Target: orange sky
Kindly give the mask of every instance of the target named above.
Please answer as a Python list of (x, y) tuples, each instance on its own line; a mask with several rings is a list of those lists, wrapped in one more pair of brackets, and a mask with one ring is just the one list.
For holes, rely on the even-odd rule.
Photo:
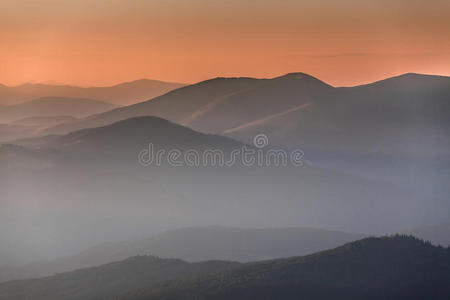
[(294, 0), (60, 0), (0, 0), (0, 83), (12, 85), (28, 82), (56, 82), (80, 85), (106, 85), (143, 78), (191, 83), (217, 76), (273, 77), (292, 71), (306, 72), (335, 85), (353, 85), (407, 72), (413, 72), (450, 75), (450, 0), (339, 0), (318, 0), (314, 1)]

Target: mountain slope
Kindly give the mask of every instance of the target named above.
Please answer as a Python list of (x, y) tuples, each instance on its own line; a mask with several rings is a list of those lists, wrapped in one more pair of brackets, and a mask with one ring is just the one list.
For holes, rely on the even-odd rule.
[(302, 73), (291, 73), (286, 75), (268, 80), (262, 81), (260, 85), (253, 89), (243, 91), (237, 94), (231, 95), (224, 101), (214, 107), (204, 114), (190, 121), (186, 125), (201, 131), (217, 133), (222, 133), (227, 130), (277, 114), (303, 106), (312, 105), (330, 96), (333, 91), (332, 87), (313, 77)]
[(80, 87), (64, 85), (28, 84), (12, 87), (0, 86), (0, 94), (1, 104), (6, 105), (12, 105), (32, 100), (41, 97), (59, 97), (82, 98), (86, 98), (104, 101), (117, 105), (128, 105), (147, 100), (166, 93), (172, 90), (183, 86), (184, 84), (167, 82), (146, 79), (136, 80), (137, 81), (128, 82), (106, 87)]
[[(140, 117), (126, 120), (104, 127), (82, 130), (63, 136), (51, 136), (21, 142), (25, 148), (0, 147), (0, 184), (2, 192), (0, 219), (5, 221), (0, 239), (0, 246), (16, 245), (20, 252), (7, 249), (6, 262), (27, 262), (70, 255), (105, 241), (118, 241), (130, 239), (126, 232), (146, 237), (153, 232), (176, 228), (214, 224), (227, 226), (254, 227), (289, 227), (307, 226), (347, 231), (357, 230), (369, 233), (384, 233), (414, 226), (419, 222), (447, 222), (449, 201), (418, 194), (383, 181), (363, 178), (344, 171), (331, 170), (306, 164), (300, 167), (243, 167), (238, 159), (235, 166), (228, 168), (181, 167), (159, 168), (138, 162), (138, 154), (152, 143), (155, 149), (195, 150), (199, 153), (207, 149), (218, 149), (226, 155), (242, 147), (241, 143), (219, 136), (203, 134), (155, 117)], [(15, 237), (32, 234), (41, 237), (40, 247), (32, 247), (33, 239), (19, 239)], [(37, 208), (23, 212), (23, 207)], [(116, 218), (124, 221), (116, 223)]]
[(0, 284), (0, 299), (73, 299), (203, 299), (350, 299), (447, 299), (450, 295), (450, 249), (433, 246), (411, 237), (401, 236), (369, 238), (350, 243), (334, 249), (306, 256), (240, 264), (217, 261), (190, 263), (174, 259), (160, 259), (152, 257), (134, 257), (123, 261), (39, 279), (16, 281)]
[(21, 142), (24, 146), (40, 148), (36, 151), (43, 153), (52, 153), (52, 155), (61, 159), (77, 159), (89, 164), (93, 158), (97, 162), (103, 161), (123, 163), (130, 162), (137, 165), (137, 155), (144, 149), (148, 149), (150, 144), (154, 145), (154, 150), (163, 149), (167, 150), (176, 149), (182, 151), (193, 149), (201, 151), (209, 149), (220, 149), (227, 152), (239, 148), (242, 144), (226, 137), (202, 134), (187, 128), (156, 117), (136, 117), (102, 127), (80, 130), (61, 136), (56, 136), (25, 140)]
[(248, 144), (256, 134), (265, 133), (273, 145), (292, 147), (303, 147), (316, 151), (332, 151), (384, 155), (407, 155), (431, 157), (449, 156), (446, 150), (450, 144), (448, 137), (450, 104), (447, 100), (450, 94), (450, 77), (408, 74), (367, 85), (348, 88), (334, 88), (309, 75), (301, 73), (292, 73), (284, 76), (268, 79), (233, 78), (229, 79), (219, 78), (188, 86), (148, 101), (49, 129), (48, 134), (64, 133), (84, 128), (103, 126), (120, 120), (137, 116), (149, 115), (161, 117), (205, 133), (226, 134)]
[(166, 284), (131, 295), (124, 299), (289, 299), (447, 299), (450, 295), (450, 250), (436, 247), (410, 237), (385, 237), (383, 238), (370, 238), (348, 244), (338, 248), (308, 256), (249, 264), (234, 270), (196, 280)]
[(333, 231), (323, 230), (312, 228), (285, 228), (263, 229), (238, 228), (213, 226), (195, 227), (176, 230), (170, 230), (143, 240), (129, 242), (109, 243), (96, 246), (88, 249), (74, 256), (66, 257), (49, 262), (37, 262), (26, 265), (6, 268), (0, 268), (0, 281), (15, 279), (48, 276), (53, 274), (107, 263), (138, 255), (154, 255), (164, 258), (178, 258), (189, 261), (220, 260), (238, 261), (243, 262), (310, 254), (319, 251), (333, 248), (342, 244), (362, 238), (364, 235)]
[(178, 89), (150, 100), (114, 110), (97, 116), (94, 116), (65, 125), (50, 129), (47, 133), (52, 134), (57, 134), (66, 133), (80, 129), (104, 126), (112, 123), (130, 118), (141, 116), (154, 116), (163, 118), (180, 124), (184, 120), (212, 103), (223, 101), (231, 95), (253, 88), (259, 85), (262, 81), (249, 78), (216, 78)]
[(266, 133), (273, 144), (294, 147), (304, 147), (311, 150), (360, 154), (371, 154), (396, 156), (405, 154), (414, 156), (437, 157), (449, 157), (447, 150), (450, 142), (446, 133), (450, 128), (450, 104), (448, 100), (450, 93), (450, 78), (446, 77), (421, 75), (417, 74), (407, 74), (368, 85), (348, 88), (335, 88), (331, 94), (301, 110), (289, 111), (275, 118), (263, 119), (250, 125), (226, 130), (226, 134), (241, 141), (248, 142), (255, 134)]
[(15, 300), (32, 298), (37, 300), (42, 299), (48, 300), (53, 299), (108, 299), (115, 295), (123, 294), (171, 280), (183, 278), (184, 279), (236, 267), (238, 264), (230, 262), (211, 261), (192, 264), (176, 259), (163, 259), (147, 256), (139, 256), (93, 268), (79, 270), (42, 279), (18, 281), (0, 284), (0, 299), (15, 299)]
[(131, 117), (147, 115), (156, 116), (190, 127), (203, 132), (221, 133), (226, 130), (260, 118), (265, 117), (291, 109), (300, 105), (309, 104), (319, 101), (334, 91), (332, 87), (311, 76), (301, 73), (293, 73), (271, 79), (233, 78), (216, 78), (185, 87), (148, 101), (127, 107), (121, 108), (69, 124), (58, 126), (48, 131), (48, 133), (66, 133), (78, 129), (101, 126)]

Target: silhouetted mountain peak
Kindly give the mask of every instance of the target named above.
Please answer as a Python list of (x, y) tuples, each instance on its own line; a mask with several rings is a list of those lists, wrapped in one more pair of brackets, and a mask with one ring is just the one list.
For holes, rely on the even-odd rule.
[(111, 87), (125, 87), (140, 86), (145, 87), (149, 85), (156, 84), (168, 84), (179, 85), (180, 87), (184, 85), (184, 84), (172, 82), (166, 82), (158, 80), (150, 79), (146, 78), (142, 78), (140, 79), (134, 80), (117, 84)]
[(409, 73), (405, 73), (401, 75), (392, 78), (449, 78), (448, 76), (436, 75), (426, 74), (410, 72)]
[(53, 83), (27, 83), (15, 86), (0, 86), (2, 93), (0, 96), (2, 103), (9, 104), (17, 104), (41, 97), (54, 96), (59, 96), (77, 98), (83, 98), (94, 99), (120, 105), (128, 105), (143, 101), (159, 96), (177, 88), (184, 86), (184, 84), (147, 79), (141, 79), (130, 82), (120, 83), (113, 86), (95, 86), (85, 87)]
[(241, 82), (250, 81), (258, 81), (258, 79), (249, 77), (217, 77), (209, 79), (202, 81), (201, 81), (190, 86), (182, 87), (184, 88), (195, 87), (212, 86), (229, 83), (243, 81)]
[(312, 78), (316, 78), (308, 74), (301, 72), (292, 72), (275, 78), (288, 78), (295, 79)]
[(213, 148), (227, 151), (243, 145), (229, 138), (215, 135), (208, 135), (197, 132), (191, 129), (171, 122), (158, 117), (145, 116), (127, 119), (105, 126), (80, 130), (65, 135), (53, 137), (49, 139), (43, 138), (25, 141), (24, 145), (42, 153), (49, 153), (53, 154), (52, 158), (57, 159), (62, 157), (87, 161), (92, 158), (99, 162), (131, 163), (137, 165), (136, 155), (143, 150), (148, 148), (150, 143), (156, 149), (179, 149), (180, 151), (188, 149), (196, 149), (200, 151)]
[(70, 141), (79, 143), (82, 141), (85, 143), (94, 143), (96, 144), (108, 141), (119, 144), (123, 144), (127, 142), (135, 144), (145, 141), (149, 142), (152, 137), (162, 138), (166, 135), (173, 137), (189, 133), (191, 130), (158, 117), (145, 116), (132, 118), (101, 127), (85, 129), (73, 132), (67, 135), (59, 137), (58, 141), (65, 143)]
[(276, 77), (271, 80), (280, 81), (292, 81), (306, 83), (315, 83), (326, 86), (331, 87), (331, 86), (319, 79), (315, 77), (305, 73), (299, 72), (291, 72), (293, 73), (288, 73), (282, 76)]
[(397, 88), (401, 89), (405, 88), (411, 90), (421, 88), (434, 89), (438, 87), (437, 85), (443, 84), (450, 87), (450, 77), (446, 76), (415, 73), (406, 73), (400, 75), (384, 79), (371, 83), (363, 85), (356, 87), (357, 88), (367, 86), (375, 86), (386, 85), (392, 88)]
[(85, 129), (73, 132), (65, 136), (61, 136), (59, 140), (62, 142), (77, 140), (89, 141), (95, 143), (99, 143), (107, 141), (113, 141), (118, 144), (124, 144), (128, 143), (137, 144), (147, 143), (152, 141), (159, 142), (163, 145), (181, 146), (187, 143), (192, 146), (197, 145), (211, 145), (216, 143), (218, 146), (226, 144), (235, 145), (241, 144), (229, 138), (202, 134), (191, 129), (161, 118), (152, 116), (143, 116), (123, 120), (106, 126), (95, 128)]
[(370, 237), (366, 238), (356, 241), (348, 243), (338, 248), (347, 251), (376, 251), (376, 249), (383, 251), (379, 253), (389, 252), (394, 253), (404, 253), (409, 252), (413, 253), (422, 249), (429, 248), (434, 248), (430, 242), (426, 242), (421, 239), (411, 235), (395, 234), (395, 235), (380, 237)]

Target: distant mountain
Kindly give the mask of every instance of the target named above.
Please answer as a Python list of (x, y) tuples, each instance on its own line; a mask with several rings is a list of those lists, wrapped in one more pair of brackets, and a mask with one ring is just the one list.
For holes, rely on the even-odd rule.
[(51, 116), (47, 117), (28, 117), (7, 123), (8, 124), (0, 124), (0, 143), (5, 142), (27, 138), (34, 136), (38, 136), (41, 132), (51, 127), (64, 123), (68, 122), (72, 122), (76, 120), (76, 118), (69, 116)]
[(242, 144), (229, 138), (215, 135), (208, 135), (196, 132), (191, 129), (178, 125), (157, 117), (135, 117), (102, 127), (81, 130), (65, 135), (23, 140), (20, 144), (33, 148), (38, 148), (41, 153), (52, 153), (53, 156), (62, 158), (81, 159), (85, 163), (91, 164), (90, 158), (98, 162), (104, 160), (122, 163), (132, 161), (137, 165), (137, 154), (142, 150), (148, 148), (150, 143), (154, 145), (155, 151), (159, 149), (177, 149), (181, 151), (192, 149), (201, 150), (212, 149), (231, 150), (239, 148)]
[(346, 244), (335, 249), (304, 256), (240, 264), (215, 261), (190, 264), (180, 260), (149, 257), (134, 257), (123, 261), (39, 279), (16, 281), (0, 284), (0, 299), (109, 299), (114, 298), (135, 300), (144, 299), (337, 299), (447, 299), (450, 295), (450, 250), (433, 246), (411, 237), (395, 236), (396, 237), (369, 238)]
[[(214, 148), (227, 156), (234, 150), (242, 148), (243, 144), (226, 137), (201, 133), (156, 117), (137, 117), (98, 128), (86, 129), (61, 136), (57, 135), (19, 141), (22, 147), (6, 145), (0, 148), (0, 187), (2, 194), (0, 218), (6, 225), (0, 227), (0, 251), (10, 245), (16, 246), (4, 250), (3, 263), (0, 256), (0, 266), (54, 258), (73, 254), (104, 241), (118, 241), (130, 239), (129, 233), (133, 232), (132, 240), (166, 229), (212, 224), (245, 227), (292, 227), (307, 226), (352, 232), (356, 227), (361, 232), (370, 234), (389, 233), (400, 228), (416, 226), (418, 222), (448, 222), (448, 200), (422, 195), (384, 181), (364, 178), (345, 171), (337, 171), (309, 165), (306, 160), (302, 167), (244, 167), (240, 157), (232, 167), (215, 168), (196, 166), (172, 167), (165, 163), (167, 155), (163, 157), (163, 169), (152, 165), (145, 167), (138, 161), (138, 154), (152, 143), (155, 150), (178, 150), (185, 154), (189, 149), (199, 153)], [(32, 239), (17, 238), (32, 233), (40, 237), (40, 247), (31, 246), (37, 242)], [(38, 207), (24, 218), (23, 206)], [(12, 251), (15, 247), (22, 251)]]
[(194, 227), (168, 231), (151, 238), (135, 243), (134, 247), (142, 249), (148, 249), (147, 251), (161, 257), (175, 257), (190, 261), (215, 260), (230, 260), (243, 262), (308, 254), (319, 251), (332, 248), (344, 243), (362, 238), (363, 234), (357, 234), (304, 227), (294, 228), (274, 228), (258, 229), (212, 226), (205, 227)]
[(405, 230), (404, 229), (401, 233), (415, 236), (426, 241), (430, 241), (432, 243), (436, 245), (440, 245), (446, 247), (450, 247), (450, 223), (446, 223), (444, 224), (424, 226), (421, 226)]
[(74, 256), (63, 258), (48, 262), (38, 262), (16, 267), (0, 268), (0, 281), (24, 278), (40, 277), (87, 267), (96, 266), (138, 255), (154, 255), (165, 258), (178, 258), (189, 261), (224, 260), (245, 262), (310, 254), (319, 251), (330, 249), (351, 241), (360, 239), (364, 235), (335, 231), (331, 231), (305, 227), (301, 228), (286, 228), (258, 229), (209, 226), (207, 227), (195, 227), (176, 230), (170, 230), (146, 239), (132, 242), (109, 243), (96, 246), (88, 249)]
[[(367, 85), (348, 88), (332, 88), (320, 98), (310, 101), (308, 106), (300, 109), (287, 109), (282, 113), (250, 120), (246, 123), (226, 129), (222, 127), (225, 134), (242, 141), (249, 141), (255, 134), (265, 133), (273, 144), (291, 147), (301, 146), (312, 151), (340, 152), (354, 154), (368, 154), (384, 156), (404, 157), (449, 158), (450, 140), (447, 133), (450, 129), (450, 102), (448, 101), (450, 93), (450, 77), (413, 74), (406, 74)], [(284, 98), (281, 91), (279, 97)], [(226, 114), (221, 118), (227, 118)]]
[(177, 279), (186, 279), (215, 272), (227, 270), (237, 267), (237, 263), (230, 262), (212, 261), (196, 263), (189, 263), (176, 259), (164, 259), (148, 256), (137, 256), (118, 262), (111, 263), (103, 266), (79, 270), (46, 278), (11, 282), (0, 284), (0, 300), (11, 299), (18, 300), (31, 298), (36, 300), (65, 299), (110, 299), (115, 296), (130, 293), (143, 288), (149, 288), (161, 283)]
[(233, 78), (216, 78), (182, 88), (148, 101), (127, 107), (118, 109), (96, 116), (51, 129), (48, 133), (66, 133), (78, 129), (101, 126), (131, 117), (147, 115), (158, 116), (200, 131), (221, 134), (226, 130), (252, 121), (260, 118), (283, 112), (288, 109), (301, 109), (308, 106), (312, 99), (321, 98), (332, 91), (332, 87), (311, 76), (301, 73), (295, 73), (271, 79)]
[(15, 105), (0, 107), (0, 143), (25, 138), (41, 135), (43, 131), (49, 128), (63, 123), (75, 121), (77, 117), (84, 117), (88, 115), (100, 113), (118, 107), (112, 104), (90, 99), (69, 98), (57, 97), (46, 97)]
[(281, 116), (292, 111), (301, 111), (306, 109), (315, 103), (333, 97), (334, 88), (318, 79), (303, 73), (291, 73), (283, 76), (274, 78), (269, 80), (260, 80), (260, 84), (253, 88), (242, 91), (233, 95), (229, 95), (226, 100), (216, 103), (206, 111), (191, 118), (185, 121), (186, 125), (190, 126), (198, 130), (203, 131), (219, 133), (225, 133), (236, 128), (264, 120), (269, 120), (277, 116)]
[(77, 119), (73, 117), (61, 115), (62, 116), (53, 116), (45, 117), (47, 116), (39, 117), (35, 116), (33, 117), (28, 117), (21, 119), (15, 121), (8, 124), (14, 125), (31, 126), (36, 126), (40, 128), (43, 128), (57, 125), (58, 124), (65, 123), (70, 121), (74, 121)]
[(450, 295), (450, 250), (433, 246), (411, 237), (385, 237), (383, 238), (370, 238), (348, 244), (335, 249), (307, 256), (248, 264), (233, 270), (192, 280), (180, 281), (160, 285), (137, 292), (133, 295), (120, 299), (166, 299), (235, 299), (239, 300), (254, 299), (417, 299), (448, 299)]
[(90, 99), (73, 98), (53, 97), (46, 97), (44, 98), (40, 98), (20, 104), (4, 107), (0, 109), (0, 122), (5, 123), (14, 122), (25, 118), (38, 117), (52, 117), (61, 116), (82, 117), (107, 111), (116, 108), (117, 106), (107, 103)]
[(147, 100), (166, 93), (172, 90), (183, 86), (183, 84), (144, 79), (123, 83), (117, 85), (106, 87), (80, 87), (64, 85), (32, 84), (24, 84), (19, 86), (9, 87), (0, 84), (0, 105), (11, 105), (20, 103), (43, 97), (88, 98), (111, 103), (119, 106), (128, 105)]
[(226, 100), (230, 96), (260, 85), (264, 80), (260, 80), (248, 78), (216, 78), (192, 85), (186, 86), (150, 100), (118, 109), (113, 110), (107, 113), (94, 116), (65, 125), (55, 127), (46, 132), (50, 134), (62, 134), (82, 129), (103, 126), (123, 120), (139, 116), (154, 116), (163, 118), (183, 125), (183, 121), (188, 119), (209, 107)]
[(182, 88), (148, 101), (49, 129), (48, 133), (64, 133), (85, 128), (103, 126), (120, 120), (137, 116), (149, 115), (161, 117), (205, 133), (224, 134), (247, 143), (258, 133), (266, 133), (272, 145), (290, 147), (302, 147), (316, 151), (333, 151), (368, 154), (391, 155), (407, 155), (433, 157), (449, 156), (446, 150), (450, 144), (447, 132), (450, 126), (449, 113), (450, 77), (408, 74), (367, 85), (348, 88), (335, 88), (311, 76), (301, 73), (292, 73), (284, 76), (268, 79), (234, 78), (217, 78)]

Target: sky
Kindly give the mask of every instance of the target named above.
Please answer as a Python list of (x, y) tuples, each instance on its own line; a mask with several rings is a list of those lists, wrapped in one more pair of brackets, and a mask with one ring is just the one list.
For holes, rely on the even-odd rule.
[(277, 76), (290, 72), (305, 72), (336, 86), (352, 86), (408, 72), (450, 75), (450, 1), (446, 0), (310, 0), (69, 0), (0, 0), (0, 84), (15, 85), (27, 82), (46, 82), (88, 86), (102, 86), (143, 78), (186, 83), (192, 83), (218, 76), (230, 77), (245, 76), (264, 78)]

